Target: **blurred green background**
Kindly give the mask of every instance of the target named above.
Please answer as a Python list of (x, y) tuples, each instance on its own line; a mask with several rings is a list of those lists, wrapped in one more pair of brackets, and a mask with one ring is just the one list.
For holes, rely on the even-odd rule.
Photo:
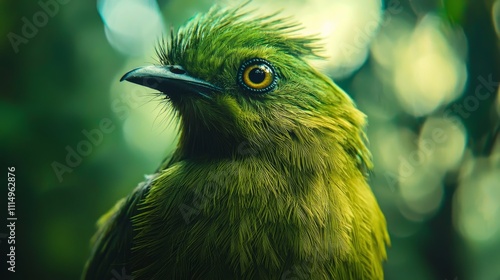
[[(328, 74), (353, 98), (369, 120), (368, 133), (376, 167), (370, 183), (386, 216), (392, 241), (386, 268), (386, 279), (500, 279), (500, 107), (498, 84), (500, 80), (500, 0), (394, 0), (380, 2), (376, 0), (304, 0), (284, 1), (252, 1), (257, 14), (267, 14), (274, 9), (283, 9), (283, 13), (292, 15), (305, 26), (304, 32), (324, 36), (326, 61), (311, 61)], [(120, 75), (135, 67), (156, 62), (153, 49), (155, 42), (171, 25), (177, 27), (196, 13), (206, 11), (215, 1), (145, 0), (100, 1), (43, 0), (36, 1), (0, 1), (0, 59), (1, 63), (0, 142), (2, 168), (16, 166), (16, 213), (18, 218), (16, 230), (16, 275), (6, 273), (7, 228), (0, 227), (1, 279), (77, 279), (90, 252), (89, 241), (95, 230), (95, 221), (120, 198), (128, 194), (145, 175), (154, 171), (164, 156), (175, 147), (176, 136), (170, 122), (167, 105), (151, 91), (131, 84), (119, 84)], [(6, 188), (2, 188), (2, 222), (6, 211)]]

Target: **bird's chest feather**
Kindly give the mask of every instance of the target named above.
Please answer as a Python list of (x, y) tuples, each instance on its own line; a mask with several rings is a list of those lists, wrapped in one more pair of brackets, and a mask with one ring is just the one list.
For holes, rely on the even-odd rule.
[(277, 276), (296, 267), (313, 261), (329, 259), (329, 255), (343, 246), (341, 238), (333, 239), (334, 232), (338, 227), (331, 209), (333, 197), (329, 190), (329, 179), (323, 174), (312, 172), (300, 174), (279, 170), (268, 163), (228, 161), (220, 164), (194, 164), (179, 162), (159, 175), (146, 199), (140, 221), (136, 223), (137, 233), (135, 240), (138, 255), (147, 251), (153, 263), (157, 259), (162, 259), (165, 264), (176, 268), (170, 275), (177, 277), (208, 274), (221, 275), (246, 275), (261, 278), (265, 275)]

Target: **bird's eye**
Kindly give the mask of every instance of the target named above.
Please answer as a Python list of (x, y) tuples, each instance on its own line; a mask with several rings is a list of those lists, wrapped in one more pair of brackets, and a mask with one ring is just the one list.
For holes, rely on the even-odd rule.
[(238, 74), (238, 82), (241, 87), (246, 90), (255, 93), (266, 93), (272, 90), (276, 87), (277, 83), (277, 77), (275, 69), (271, 63), (263, 59), (257, 58), (252, 59), (248, 60), (241, 65)]

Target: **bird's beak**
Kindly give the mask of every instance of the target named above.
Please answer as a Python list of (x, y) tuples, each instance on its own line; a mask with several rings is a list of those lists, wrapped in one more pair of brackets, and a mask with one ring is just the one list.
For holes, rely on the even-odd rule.
[(222, 91), (219, 87), (200, 79), (195, 78), (187, 74), (187, 73), (181, 66), (175, 65), (166, 65), (164, 66), (149, 66), (137, 68), (126, 73), (120, 80), (121, 81), (125, 80), (130, 82), (148, 87), (159, 91), (168, 95), (180, 90), (181, 91), (187, 91), (199, 94), (208, 98), (212, 93)]

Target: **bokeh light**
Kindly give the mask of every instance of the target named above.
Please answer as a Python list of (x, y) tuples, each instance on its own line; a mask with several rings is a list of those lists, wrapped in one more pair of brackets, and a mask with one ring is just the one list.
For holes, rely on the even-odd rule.
[(157, 2), (153, 0), (98, 0), (98, 9), (103, 21), (107, 38), (110, 44), (116, 49), (126, 55), (137, 56), (149, 54), (159, 38), (163, 35), (165, 26)]
[(456, 225), (461, 234), (469, 241), (485, 244), (492, 240), (498, 240), (500, 237), (500, 204), (497, 202), (500, 201), (500, 173), (491, 171), (500, 169), (500, 162), (492, 162), (491, 160), (478, 158), (479, 159), (472, 159), (467, 173), (463, 174), (460, 185), (456, 194), (456, 204), (455, 208), (457, 217), (457, 221)]
[(456, 99), (462, 94), (467, 80), (467, 74), (464, 59), (460, 55), (466, 47), (463, 33), (459, 30), (452, 30), (435, 15), (430, 14), (423, 17), (411, 31), (408, 24), (399, 25), (395, 23), (386, 27), (391, 30), (383, 31), (396, 37), (398, 41), (394, 42), (383, 38), (378, 42), (374, 44), (374, 58), (393, 73), (393, 84), (397, 97), (405, 111), (416, 116), (426, 115), (434, 111), (440, 106)]
[(496, 0), (493, 5), (492, 8), (492, 20), (498, 37), (499, 36), (500, 38), (500, 0)]
[[(391, 240), (385, 271), (385, 279), (453, 279), (500, 280), (500, 102), (498, 84), (500, 80), (500, 0), (471, 1), (461, 0), (252, 0), (246, 9), (261, 17), (279, 11), (304, 27), (299, 33), (319, 37), (325, 59), (316, 59), (309, 62), (329, 76), (348, 94), (367, 117), (367, 136), (374, 163), (369, 183), (386, 217)], [(120, 77), (132, 68), (158, 63), (154, 49), (159, 39), (172, 28), (177, 29), (197, 13), (207, 11), (215, 2), (224, 7), (240, 4), (230, 0), (120, 0), (76, 1), (21, 1), (1, 1), (0, 29), (5, 38), (0, 43), (0, 55), (3, 81), (0, 105), (3, 122), (0, 126), (1, 160), (6, 166), (15, 165), (19, 172), (19, 255), (20, 279), (78, 279), (90, 251), (89, 240), (94, 233), (96, 220), (156, 168), (175, 149), (178, 140), (177, 125), (170, 106), (155, 90), (128, 83), (119, 83)], [(68, 151), (89, 140), (82, 131), (96, 131), (103, 120), (110, 120), (114, 129), (95, 140), (89, 153), (68, 163)], [(40, 3), (59, 3), (58, 9), (32, 37), (23, 35), (25, 20), (31, 21), (36, 13), (45, 12)], [(20, 46), (17, 53), (8, 37), (11, 32), (27, 38)], [(66, 165), (71, 170), (59, 177), (53, 166), (54, 161)], [(0, 230), (1, 247), (5, 244)]]
[(349, 1), (337, 0), (327, 0), (287, 1), (283, 0), (275, 1), (266, 1), (259, 0), (250, 2), (250, 6), (256, 9), (270, 12), (278, 11), (284, 16), (290, 16), (303, 26), (302, 34), (320, 38), (324, 49), (320, 54), (327, 58), (323, 60), (312, 61), (312, 63), (334, 78), (342, 78), (348, 76), (361, 67), (368, 57), (369, 45), (380, 25), (382, 18), (382, 4), (380, 0), (353, 0)]
[(132, 85), (125, 83), (117, 83), (123, 73), (144, 63), (142, 61), (131, 59), (122, 69), (111, 83), (110, 90), (111, 107), (113, 112), (123, 123), (123, 136), (127, 144), (149, 163), (154, 164), (160, 161), (175, 148), (178, 134), (178, 124), (175, 119), (170, 107), (163, 96), (151, 89), (137, 85)]

